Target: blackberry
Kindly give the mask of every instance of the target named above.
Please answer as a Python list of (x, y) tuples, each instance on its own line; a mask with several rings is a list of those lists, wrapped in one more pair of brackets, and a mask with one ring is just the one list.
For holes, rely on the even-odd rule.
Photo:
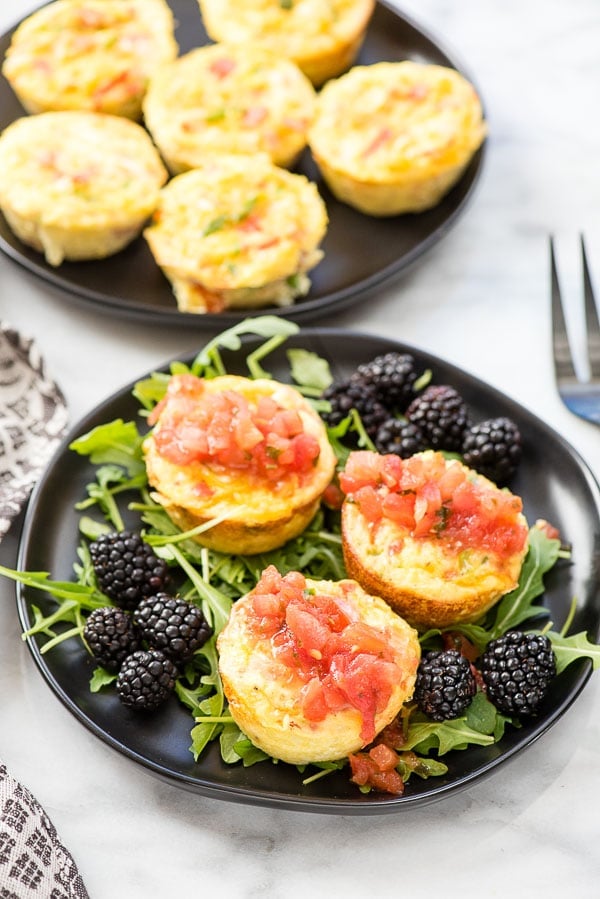
[(140, 534), (128, 531), (103, 534), (90, 544), (90, 555), (100, 590), (108, 596), (120, 607), (129, 610), (134, 609), (143, 597), (157, 593), (166, 587), (168, 579), (167, 566), (165, 562), (157, 557), (151, 547), (145, 543)]
[(174, 661), (184, 661), (207, 641), (212, 631), (202, 611), (199, 607), (180, 598), (171, 596), (166, 593), (160, 593), (155, 596), (149, 597), (141, 601), (134, 613), (134, 620), (143, 638), (154, 648), (162, 651)]
[(382, 403), (388, 408), (400, 412), (404, 411), (413, 397), (413, 385), (417, 378), (416, 364), (413, 355), (396, 352), (390, 352), (376, 357), (371, 361), (358, 366), (352, 378), (363, 384), (368, 384), (375, 392)]
[(548, 691), (549, 685), (556, 674), (556, 661), (551, 642), (546, 635), (526, 633), (517, 630), (508, 632), (499, 638), (490, 642), (481, 659), (481, 674), (486, 687), (488, 698), (501, 712), (521, 718), (535, 716)]
[(410, 403), (405, 413), (408, 420), (420, 427), (430, 448), (437, 450), (444, 450), (458, 452), (462, 451), (464, 435), (470, 424), (468, 409), (460, 394), (449, 385), (430, 385)]
[(119, 698), (124, 705), (130, 708), (149, 711), (158, 708), (169, 696), (173, 692), (178, 672), (173, 662), (163, 653), (157, 650), (139, 650), (126, 657), (122, 664), (117, 679), (116, 686)]
[(379, 400), (374, 390), (365, 383), (358, 380), (348, 379), (332, 385), (324, 391), (322, 398), (328, 400), (332, 409), (328, 412), (322, 413), (322, 417), (329, 426), (334, 427), (347, 417), (353, 407), (357, 410), (367, 434), (372, 437), (376, 434), (378, 428), (389, 416), (389, 412)]
[(418, 668), (414, 694), (414, 698), (420, 710), (434, 721), (442, 721), (457, 718), (466, 710), (476, 692), (476, 681), (468, 659), (456, 650), (430, 651), (422, 658)]
[(121, 664), (126, 657), (141, 647), (140, 638), (129, 612), (113, 606), (107, 606), (93, 610), (89, 616), (84, 627), (83, 636), (95, 660), (103, 667), (109, 671), (114, 672), (118, 671)]
[(520, 462), (522, 453), (521, 437), (518, 427), (510, 418), (498, 417), (471, 426), (465, 433), (463, 445), (463, 457), (466, 465), (474, 469), (499, 485), (506, 483), (516, 471)]
[(415, 424), (404, 419), (390, 418), (379, 427), (374, 439), (374, 443), (378, 452), (386, 454), (395, 454), (403, 458), (407, 458), (427, 448), (427, 444), (420, 428)]

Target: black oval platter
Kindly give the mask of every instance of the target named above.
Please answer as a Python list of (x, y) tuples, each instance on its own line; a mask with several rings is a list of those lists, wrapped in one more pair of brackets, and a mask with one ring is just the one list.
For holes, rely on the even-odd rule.
[[(544, 734), (574, 702), (590, 677), (591, 665), (584, 659), (570, 665), (555, 681), (548, 701), (539, 718), (519, 729), (509, 728), (499, 744), (452, 752), (443, 758), (450, 765), (446, 776), (424, 780), (411, 778), (403, 796), (363, 795), (348, 780), (348, 771), (335, 773), (303, 788), (301, 776), (295, 767), (267, 762), (248, 767), (224, 765), (214, 743), (196, 764), (189, 750), (192, 718), (174, 698), (155, 714), (144, 717), (122, 708), (113, 689), (92, 694), (88, 688), (93, 665), (76, 638), (43, 655), (36, 640), (28, 641), (33, 658), (51, 689), (76, 718), (101, 740), (161, 779), (203, 795), (243, 803), (295, 810), (352, 815), (367, 815), (399, 812), (449, 797), (485, 778)], [(572, 596), (578, 596), (578, 608), (571, 631), (587, 630), (591, 639), (597, 639), (600, 629), (600, 491), (586, 464), (564, 439), (523, 407), (470, 375), (436, 357), (394, 341), (335, 329), (308, 329), (293, 337), (264, 363), (273, 376), (288, 381), (285, 349), (290, 346), (306, 347), (329, 359), (335, 378), (347, 376), (357, 364), (392, 349), (411, 352), (423, 366), (431, 368), (435, 383), (451, 383), (465, 398), (476, 420), (503, 414), (516, 420), (523, 436), (524, 458), (510, 488), (524, 499), (524, 511), (530, 523), (541, 517), (553, 523), (573, 548), (571, 561), (559, 563), (547, 578), (544, 601), (558, 630), (567, 616)], [(54, 578), (71, 579), (78, 540), (78, 514), (73, 505), (85, 495), (85, 485), (95, 478), (90, 463), (67, 448), (70, 441), (93, 427), (118, 417), (131, 420), (138, 412), (129, 384), (86, 416), (63, 442), (33, 493), (24, 524), (18, 564), (22, 570), (49, 571)], [(18, 610), (24, 630), (32, 624), (32, 603), (47, 611), (53, 602), (38, 591), (18, 588)], [(239, 351), (222, 353), (228, 371), (247, 374), (242, 364), (253, 342), (249, 341)], [(504, 789), (510, 791), (510, 779), (505, 780)]]
[[(485, 151), (484, 146), (475, 156), (460, 181), (434, 209), (420, 214), (381, 219), (366, 216), (337, 201), (325, 187), (309, 152), (304, 153), (296, 169), (316, 182), (327, 206), (330, 224), (323, 244), (324, 258), (311, 274), (312, 286), (309, 294), (288, 307), (272, 309), (273, 313), (292, 320), (304, 322), (354, 304), (394, 279), (440, 240), (456, 222), (472, 195), (481, 172)], [(150, 323), (178, 325), (203, 329), (220, 329), (251, 315), (262, 315), (264, 310), (199, 315), (179, 312), (168, 282), (154, 261), (142, 236), (123, 251), (105, 260), (63, 264), (57, 268), (48, 265), (41, 254), (20, 243), (0, 213), (0, 249), (10, 258), (55, 287), (105, 312), (143, 320)], [(378, 2), (357, 64), (369, 64), (382, 60), (410, 59), (453, 67), (467, 74), (461, 64), (442, 49), (438, 42), (410, 20), (383, 2)], [(208, 42), (196, 0), (168, 0), (177, 22), (176, 36), (182, 53)], [(0, 131), (24, 112), (6, 80), (0, 76)], [(0, 38), (0, 60), (10, 44), (13, 29)]]

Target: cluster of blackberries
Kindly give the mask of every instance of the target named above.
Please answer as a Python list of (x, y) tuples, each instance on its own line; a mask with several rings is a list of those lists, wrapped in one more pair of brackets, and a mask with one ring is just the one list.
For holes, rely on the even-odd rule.
[(427, 449), (441, 450), (463, 454), (464, 463), (498, 484), (505, 484), (514, 473), (521, 459), (521, 435), (515, 423), (506, 417), (498, 417), (473, 424), (467, 404), (452, 386), (431, 384), (418, 391), (420, 377), (414, 357), (408, 353), (389, 352), (358, 366), (348, 379), (335, 383), (324, 392), (323, 397), (330, 405), (330, 410), (322, 415), (328, 426), (337, 426), (355, 408), (365, 429), (379, 453), (395, 453), (404, 458)]
[(556, 660), (549, 638), (544, 635), (513, 630), (489, 643), (476, 668), (459, 651), (451, 649), (425, 653), (418, 668), (414, 697), (419, 709), (434, 721), (450, 720), (461, 716), (469, 706), (476, 691), (479, 679), (488, 698), (499, 711), (509, 716), (524, 719), (533, 717), (539, 712), (552, 680), (556, 674)]
[(90, 554), (99, 588), (116, 604), (93, 609), (86, 622), (83, 636), (96, 662), (111, 673), (118, 673), (116, 687), (120, 699), (126, 706), (136, 709), (151, 710), (157, 708), (173, 691), (179, 672), (177, 666), (191, 657), (211, 636), (212, 631), (202, 611), (198, 606), (166, 592), (169, 580), (167, 567), (138, 533), (123, 532), (104, 534), (90, 544)]

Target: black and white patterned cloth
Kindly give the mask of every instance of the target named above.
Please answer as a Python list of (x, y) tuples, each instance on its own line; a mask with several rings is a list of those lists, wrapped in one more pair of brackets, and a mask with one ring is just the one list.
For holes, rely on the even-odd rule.
[(0, 760), (0, 899), (90, 899), (73, 858), (61, 843), (55, 828), (45, 811), (29, 790), (12, 777), (8, 772), (5, 765)]
[[(0, 322), (0, 540), (4, 537), (27, 500), (36, 481), (60, 440), (67, 426), (67, 410), (62, 392), (46, 373), (44, 362), (33, 340), (23, 337), (6, 324)], [(43, 808), (30, 791), (10, 775), (0, 759), (0, 899), (88, 899), (88, 894), (71, 855), (61, 843), (54, 826)]]
[(0, 322), (0, 539), (4, 536), (26, 501), (39, 475), (58, 444), (66, 428), (68, 417), (64, 397), (57, 385), (47, 375), (44, 362), (33, 340), (22, 336), (8, 325)]

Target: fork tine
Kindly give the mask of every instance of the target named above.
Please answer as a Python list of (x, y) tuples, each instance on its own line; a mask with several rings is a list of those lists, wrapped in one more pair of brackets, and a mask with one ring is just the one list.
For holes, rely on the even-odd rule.
[(571, 354), (562, 303), (560, 286), (558, 277), (553, 237), (550, 238), (551, 288), (552, 320), (552, 338), (556, 380), (559, 382), (563, 379), (575, 379), (576, 377)]
[(583, 234), (580, 237), (583, 272), (584, 288), (585, 316), (587, 336), (587, 345), (590, 373), (591, 378), (600, 378), (600, 324), (594, 294)]

